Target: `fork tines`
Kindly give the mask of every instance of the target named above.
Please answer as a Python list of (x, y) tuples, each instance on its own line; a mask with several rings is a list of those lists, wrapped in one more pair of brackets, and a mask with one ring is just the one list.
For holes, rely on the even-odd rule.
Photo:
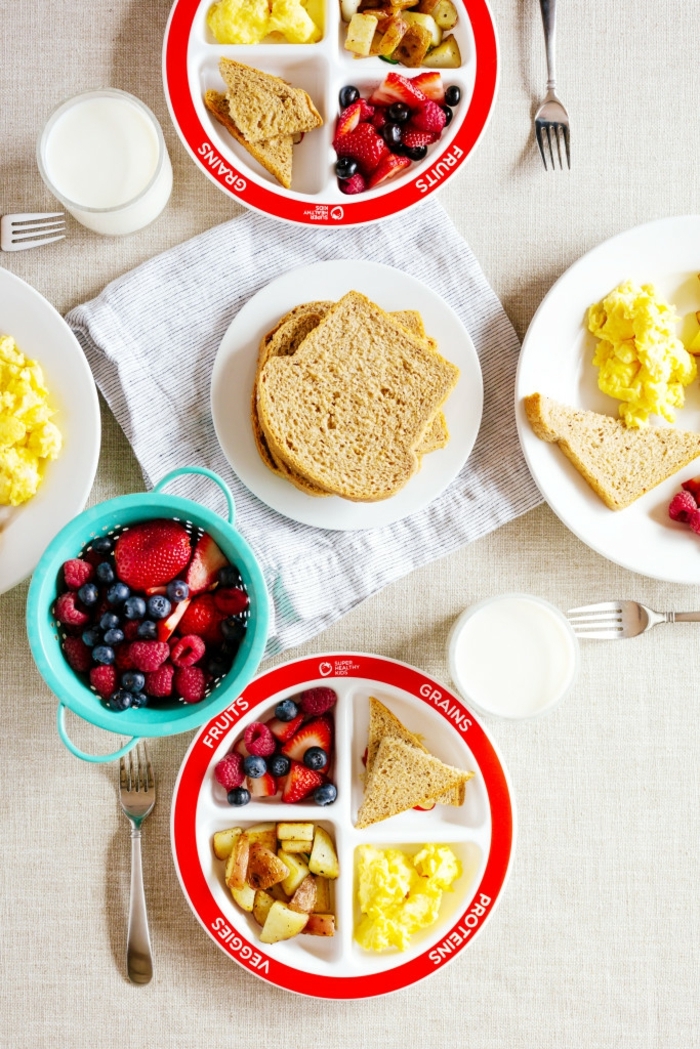
[(560, 168), (564, 167), (562, 156), (561, 141), (563, 137), (567, 168), (571, 169), (570, 156), (570, 138), (568, 125), (537, 120), (536, 125), (536, 138), (544, 165), (548, 171), (547, 157), (544, 140), (546, 135), (546, 143), (548, 147), (552, 171), (556, 167), (553, 140), (556, 145), (557, 154)]
[(0, 220), (0, 248), (5, 252), (23, 250), (55, 242), (65, 238), (65, 217), (63, 213), (20, 213), (3, 216)]
[(137, 747), (129, 751), (127, 755), (120, 758), (120, 788), (128, 792), (133, 791), (147, 793), (154, 788), (155, 782), (153, 770), (146, 742), (140, 742)]
[(578, 635), (596, 639), (598, 638), (609, 639), (614, 633), (623, 633), (623, 610), (618, 602), (603, 602), (596, 605), (583, 606), (567, 610), (566, 616), (574, 631)]

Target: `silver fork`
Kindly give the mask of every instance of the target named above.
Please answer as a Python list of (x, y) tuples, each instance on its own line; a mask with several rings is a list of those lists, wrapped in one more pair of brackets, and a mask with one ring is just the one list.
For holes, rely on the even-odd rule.
[(130, 903), (127, 942), (127, 972), (131, 982), (141, 985), (146, 984), (152, 979), (153, 969), (151, 947), (143, 882), (141, 847), (141, 824), (154, 808), (156, 794), (154, 774), (146, 744), (141, 742), (120, 760), (120, 800), (122, 808), (131, 823), (131, 870)]
[(17, 213), (3, 216), (0, 220), (0, 249), (5, 252), (24, 250), (51, 243), (65, 238), (65, 218), (63, 213)]
[(563, 137), (567, 166), (570, 170), (570, 134), (568, 113), (556, 94), (555, 59), (555, 30), (556, 0), (540, 0), (545, 39), (547, 68), (547, 90), (544, 100), (535, 114), (535, 129), (536, 139), (545, 168), (547, 171), (547, 156), (545, 150), (545, 135), (553, 170), (555, 166), (555, 157), (552, 139), (556, 145), (559, 167), (563, 168), (561, 141)]
[(691, 622), (700, 622), (700, 612), (657, 612), (638, 602), (627, 600), (620, 600), (588, 605), (568, 610), (566, 615), (576, 635), (583, 638), (609, 640), (633, 638), (661, 623)]

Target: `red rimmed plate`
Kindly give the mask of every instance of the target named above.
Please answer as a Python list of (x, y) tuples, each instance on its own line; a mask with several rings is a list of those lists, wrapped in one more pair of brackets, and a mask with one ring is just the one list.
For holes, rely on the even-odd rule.
[[(503, 890), (512, 859), (515, 833), (515, 811), (507, 773), (486, 731), (458, 697), (420, 670), (384, 657), (351, 653), (335, 653), (294, 660), (257, 677), (229, 708), (202, 728), (186, 754), (174, 791), (171, 822), (172, 847), (178, 876), (191, 909), (214, 942), (244, 968), (272, 984), (299, 994), (328, 999), (360, 999), (382, 995), (410, 986), (442, 968), (470, 944), (493, 912)], [(259, 942), (257, 923), (235, 905), (223, 881), (224, 865), (212, 853), (212, 834), (228, 827), (287, 820), (321, 823), (335, 840), (341, 871), (334, 887), (337, 928), (334, 938), (303, 936), (266, 946)], [(269, 717), (280, 700), (319, 684), (331, 685), (339, 696), (334, 710), (336, 747), (334, 774), (339, 796), (333, 805), (320, 808), (312, 803), (283, 804), (279, 799), (252, 800), (245, 808), (231, 808), (213, 777), (213, 768), (251, 722)], [(436, 925), (413, 936), (408, 951), (366, 952), (352, 939), (358, 916), (355, 900), (355, 848), (364, 843), (413, 851), (428, 843), (449, 844), (462, 863), (463, 872), (450, 893), (445, 893)], [(367, 742), (370, 695), (380, 700), (443, 761), (475, 772), (462, 807), (438, 806), (426, 813), (413, 810), (359, 831), (354, 824), (362, 796), (362, 758)]]
[[(378, 58), (356, 59), (342, 47), (346, 28), (341, 21), (339, 0), (325, 0), (324, 38), (316, 44), (217, 45), (206, 24), (206, 15), (214, 0), (175, 0), (165, 33), (163, 56), (164, 89), (174, 125), (192, 158), (215, 184), (242, 204), (267, 215), (302, 225), (338, 226), (363, 224), (399, 213), (428, 196), (452, 177), (472, 152), (486, 127), (495, 99), (498, 74), (498, 54), (494, 23), (486, 0), (454, 0), (460, 16), (452, 32), (458, 42), (463, 63), (458, 69), (441, 71), (445, 85), (459, 86), (462, 96), (451, 123), (423, 161), (411, 164), (406, 173), (375, 189), (351, 197), (340, 192), (333, 170), (335, 155), (332, 145), (340, 88), (353, 83), (366, 98), (392, 68), (409, 77), (427, 70), (389, 65)], [(294, 151), (293, 190), (285, 190), (207, 112), (202, 99), (206, 89), (224, 90), (217, 63), (222, 55), (258, 68), (307, 90), (324, 120), (324, 126), (307, 134)]]

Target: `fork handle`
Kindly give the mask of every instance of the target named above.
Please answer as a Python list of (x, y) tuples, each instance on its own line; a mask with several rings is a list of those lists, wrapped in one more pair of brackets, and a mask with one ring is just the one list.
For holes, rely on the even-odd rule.
[(692, 612), (676, 612), (667, 614), (671, 617), (666, 621), (673, 622), (700, 622), (700, 612), (696, 611)]
[(130, 981), (140, 986), (149, 983), (153, 974), (152, 955), (143, 881), (140, 828), (132, 825), (131, 836), (131, 872), (130, 901), (127, 946), (127, 971)]
[(540, 3), (545, 39), (547, 70), (547, 90), (554, 90), (556, 85), (555, 64), (556, 9), (556, 0), (540, 0)]

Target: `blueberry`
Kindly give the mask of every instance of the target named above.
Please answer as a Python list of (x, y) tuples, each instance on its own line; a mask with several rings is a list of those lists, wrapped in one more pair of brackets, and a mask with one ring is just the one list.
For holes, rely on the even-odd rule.
[(121, 644), (124, 640), (125, 636), (123, 631), (118, 628), (113, 628), (105, 632), (104, 639), (105, 644), (109, 646), (113, 646)]
[(390, 148), (401, 144), (401, 128), (399, 124), (395, 123), (387, 123), (382, 128), (380, 133), (385, 142)]
[(402, 153), (412, 161), (420, 161), (427, 155), (427, 146), (421, 146), (412, 147), (402, 146)]
[(337, 797), (337, 790), (335, 786), (329, 782), (316, 788), (313, 793), (313, 799), (317, 805), (324, 806), (333, 803)]
[(352, 158), (347, 156), (343, 156), (338, 159), (335, 166), (335, 171), (338, 178), (342, 180), (347, 180), (357, 173), (358, 169), (357, 161)]
[(165, 619), (170, 613), (172, 606), (168, 598), (162, 595), (153, 595), (148, 600), (147, 606), (149, 615), (156, 620)]
[(267, 771), (267, 764), (265, 760), (262, 756), (254, 755), (250, 755), (244, 758), (243, 769), (246, 775), (254, 779), (261, 778)]
[(115, 574), (111, 564), (108, 562), (103, 562), (98, 564), (95, 571), (99, 581), (104, 584), (110, 584), (114, 582), (115, 578)]
[(145, 675), (139, 671), (126, 670), (121, 677), (121, 684), (123, 689), (132, 693), (139, 693), (145, 686)]
[(410, 110), (405, 104), (398, 102), (399, 103), (394, 103), (387, 109), (386, 114), (389, 121), (395, 123), (405, 123), (409, 118), (410, 114)]
[(445, 101), (448, 106), (454, 106), (458, 105), (461, 99), (461, 91), (459, 87), (454, 85), (447, 88), (445, 92)]
[(115, 606), (122, 604), (130, 597), (131, 592), (128, 586), (122, 582), (118, 582), (109, 588), (106, 597), (108, 604)]
[(231, 664), (229, 660), (219, 654), (215, 656), (211, 657), (207, 663), (207, 672), (215, 679), (222, 677), (230, 670)]
[(148, 705), (149, 701), (149, 697), (145, 693), (141, 692), (135, 692), (131, 693), (132, 699), (132, 708), (140, 708)]
[(92, 654), (93, 660), (99, 664), (110, 665), (114, 662), (115, 656), (114, 650), (110, 647), (106, 645), (99, 645), (93, 648)]
[(173, 580), (166, 586), (166, 593), (171, 602), (176, 603), (186, 600), (189, 596), (189, 586), (182, 580)]
[(449, 126), (453, 118), (453, 111), (448, 105), (444, 105), (441, 107), (445, 115), (446, 119), (445, 127)]
[(229, 804), (235, 806), (243, 806), (249, 803), (251, 798), (250, 792), (247, 789), (240, 787), (233, 789), (227, 793), (227, 799)]
[(276, 717), (281, 721), (288, 722), (294, 719), (298, 714), (298, 707), (291, 699), (287, 699), (277, 704), (275, 711)]
[(157, 639), (157, 628), (156, 623), (150, 620), (144, 620), (138, 625), (137, 632), (137, 638), (144, 640), (153, 640)]
[(114, 613), (106, 612), (100, 617), (99, 625), (102, 630), (107, 630), (117, 628), (120, 624), (120, 617)]
[(221, 647), (221, 653), (229, 662), (231, 664), (235, 658), (240, 647), (240, 640), (227, 640)]
[(133, 698), (131, 693), (125, 690), (121, 689), (111, 694), (108, 699), (108, 704), (111, 709), (118, 712), (122, 712), (130, 708), (133, 704)]
[(268, 767), (271, 774), (276, 777), (286, 776), (290, 768), (290, 759), (281, 754), (274, 755), (269, 761)]
[(126, 618), (132, 620), (142, 618), (146, 612), (146, 603), (142, 597), (131, 595), (124, 603), (123, 613)]
[(87, 647), (92, 648), (99, 644), (102, 636), (100, 631), (94, 627), (83, 632), (82, 637), (83, 642)]
[(235, 617), (229, 617), (221, 622), (220, 626), (221, 632), (225, 640), (230, 641), (240, 642), (245, 634), (246, 627), (245, 622)]
[(326, 766), (328, 759), (326, 752), (320, 747), (314, 746), (307, 749), (303, 756), (303, 764), (308, 768), (316, 771), (320, 770)]
[(220, 585), (225, 588), (237, 586), (240, 581), (240, 574), (234, 566), (230, 565), (225, 565), (218, 571), (218, 580)]
[(342, 88), (339, 93), (339, 100), (340, 108), (344, 109), (360, 99), (360, 91), (354, 85), (349, 85)]
[(96, 604), (99, 599), (99, 592), (97, 586), (92, 583), (86, 583), (78, 589), (78, 596), (84, 605), (89, 606)]
[(95, 539), (92, 543), (92, 550), (102, 553), (107, 553), (111, 551), (113, 546), (112, 540), (106, 536)]

